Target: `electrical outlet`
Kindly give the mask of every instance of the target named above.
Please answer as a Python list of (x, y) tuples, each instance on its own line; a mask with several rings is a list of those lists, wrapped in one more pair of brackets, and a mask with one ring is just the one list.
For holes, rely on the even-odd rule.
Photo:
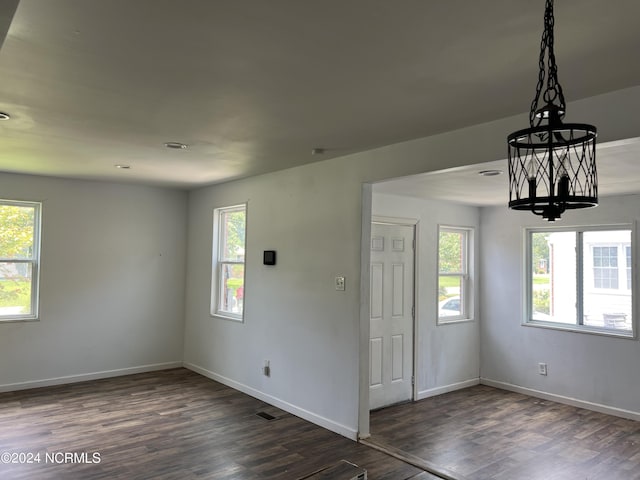
[(269, 360), (265, 360), (262, 370), (264, 376), (270, 377), (270, 364)]
[(538, 366), (538, 374), (546, 376), (547, 374), (547, 364), (545, 363), (539, 363)]
[(336, 276), (335, 279), (335, 289), (338, 291), (345, 291), (345, 277), (343, 276)]

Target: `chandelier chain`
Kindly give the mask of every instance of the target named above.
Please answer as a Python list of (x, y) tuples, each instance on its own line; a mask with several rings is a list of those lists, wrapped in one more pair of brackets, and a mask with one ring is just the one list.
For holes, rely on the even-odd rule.
[[(539, 61), (539, 73), (535, 96), (532, 102), (530, 112), (530, 123), (531, 127), (540, 125), (543, 117), (537, 116), (538, 107), (541, 93), (544, 102), (548, 105), (552, 104), (557, 101), (559, 108), (563, 113), (566, 107), (562, 89), (557, 77), (557, 67), (555, 59), (554, 46), (554, 26), (555, 20), (553, 10), (553, 0), (546, 0), (544, 20), (544, 29), (541, 41)], [(546, 78), (547, 84), (544, 93), (541, 92)], [(545, 70), (545, 56), (548, 56), (548, 64)]]

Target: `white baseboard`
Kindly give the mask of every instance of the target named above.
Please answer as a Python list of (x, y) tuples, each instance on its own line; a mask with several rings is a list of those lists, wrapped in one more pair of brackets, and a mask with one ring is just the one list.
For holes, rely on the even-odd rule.
[(202, 375), (267, 403), (310, 422), (355, 441), (357, 440), (357, 430), (348, 427), (308, 411), (285, 401), (223, 376), (197, 365), (186, 362), (183, 362), (184, 367)]
[(484, 378), (480, 378), (480, 384), (515, 392), (534, 397), (552, 401), (563, 404), (624, 418), (640, 421), (640, 412), (636, 412), (632, 411), (586, 401), (570, 397), (550, 393), (519, 386), (508, 383)]
[(418, 392), (416, 400), (419, 400), (439, 395), (453, 391), (477, 385), (481, 382), (479, 378), (474, 378), (468, 380), (430, 389), (424, 390)]
[(133, 367), (82, 374), (65, 376), (32, 381), (0, 385), (0, 392), (5, 392), (29, 389), (50, 386), (75, 383), (84, 381), (100, 379), (127, 375), (183, 367), (183, 361), (170, 362)]

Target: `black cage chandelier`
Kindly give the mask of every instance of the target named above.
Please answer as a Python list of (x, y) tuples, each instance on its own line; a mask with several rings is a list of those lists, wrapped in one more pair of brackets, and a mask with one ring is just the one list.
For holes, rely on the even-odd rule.
[(553, 29), (554, 25), (553, 0), (546, 0), (544, 24), (539, 61), (539, 74), (535, 97), (531, 105), (530, 116), (530, 128), (517, 131), (508, 136), (509, 188), (510, 199), (509, 208), (517, 210), (528, 210), (550, 221), (555, 221), (568, 209), (589, 208), (597, 205), (597, 178), (595, 158), (595, 150), (597, 130), (592, 124), (562, 123), (566, 110), (564, 95), (557, 77), (557, 67), (555, 62)]

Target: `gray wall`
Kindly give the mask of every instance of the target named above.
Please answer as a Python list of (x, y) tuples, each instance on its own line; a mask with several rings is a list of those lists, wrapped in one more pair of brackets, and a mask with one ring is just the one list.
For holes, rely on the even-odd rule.
[[(351, 182), (346, 186), (334, 178), (335, 172), (322, 163), (196, 191), (190, 193), (185, 361), (190, 368), (349, 436), (353, 436), (353, 420), (357, 415), (359, 362), (358, 341), (358, 295), (360, 232), (359, 184)], [(213, 209), (248, 201), (246, 243), (245, 320), (241, 323), (210, 316), (211, 267)], [(277, 250), (277, 266), (262, 266), (262, 251)], [(334, 287), (334, 277), (340, 274), (346, 276), (346, 292), (337, 292)], [(265, 360), (270, 360), (271, 374), (268, 378), (262, 375), (261, 368)]]
[[(185, 349), (185, 363), (194, 369), (349, 437), (368, 434), (368, 281), (369, 233), (367, 225), (371, 218), (371, 188), (363, 183), (504, 158), (506, 134), (527, 124), (527, 116), (521, 115), (452, 132), (226, 184), (204, 188), (189, 193), (189, 209)], [(214, 208), (248, 201), (247, 268), (244, 323), (225, 321), (209, 316), (211, 277), (212, 213)], [(640, 86), (570, 104), (567, 108), (575, 117), (598, 125), (601, 142), (640, 136), (640, 123), (629, 122), (640, 108)], [(279, 265), (272, 269), (261, 266), (261, 253), (265, 248), (278, 250)], [(346, 275), (347, 287), (345, 292), (334, 291), (333, 280), (337, 274)], [(261, 376), (260, 369), (266, 359), (271, 361), (272, 377)]]
[[(640, 419), (640, 341), (633, 339), (608, 337), (599, 335), (554, 330), (521, 325), (523, 302), (523, 228), (548, 224), (533, 215), (495, 207), (482, 209), (481, 216), (482, 233), (480, 277), (481, 303), (481, 374), (483, 382), (536, 395), (542, 393), (551, 398), (602, 410), (602, 406), (628, 411), (618, 413)], [(602, 197), (597, 208), (566, 213), (556, 226), (569, 225), (602, 225), (639, 222), (640, 218), (640, 196), (622, 196), (618, 197)], [(548, 363), (548, 376), (538, 375), (538, 362)], [(637, 241), (633, 252), (636, 265), (640, 253)], [(638, 285), (636, 270), (634, 293), (637, 299)]]
[[(186, 365), (349, 437), (368, 432), (368, 224), (371, 218), (371, 189), (367, 182), (499, 159), (505, 155), (505, 134), (526, 125), (526, 114), (271, 174), (195, 190), (188, 195), (177, 191), (110, 184), (0, 174), (1, 197), (44, 201), (41, 295), (41, 318), (40, 322), (0, 324), (0, 387), (8, 389), (180, 364), (183, 359)], [(214, 208), (248, 201), (246, 316), (244, 324), (210, 317), (212, 218)], [(598, 125), (601, 142), (640, 136), (640, 123), (631, 121), (640, 109), (640, 86), (569, 104), (572, 117)], [(520, 338), (517, 351), (506, 339), (495, 344), (503, 350), (488, 359), (488, 374), (504, 380), (524, 348), (538, 349), (537, 342)], [(467, 371), (447, 365), (444, 376), (430, 384), (427, 376), (426, 390), (468, 375)], [(261, 253), (265, 248), (278, 250), (278, 264), (274, 269), (262, 266)], [(337, 274), (347, 277), (347, 291), (336, 292), (332, 281)], [(269, 379), (259, 373), (266, 359), (271, 361), (272, 375)], [(626, 346), (624, 358), (613, 352), (616, 361), (635, 361)], [(488, 313), (495, 322), (496, 312), (481, 312), (480, 326)], [(513, 286), (500, 279), (497, 284), (508, 292)], [(586, 379), (585, 394), (596, 387)], [(517, 370), (523, 376), (530, 359)], [(512, 232), (498, 230), (498, 240)], [(556, 360), (550, 357), (550, 380)], [(483, 337), (483, 347), (492, 338)], [(619, 346), (611, 342), (611, 352)]]
[(40, 320), (33, 322), (0, 323), (0, 390), (9, 390), (181, 365), (183, 344), (187, 196), (184, 192), (144, 187), (5, 174), (0, 174), (0, 194), (3, 198), (43, 202), (40, 292)]

